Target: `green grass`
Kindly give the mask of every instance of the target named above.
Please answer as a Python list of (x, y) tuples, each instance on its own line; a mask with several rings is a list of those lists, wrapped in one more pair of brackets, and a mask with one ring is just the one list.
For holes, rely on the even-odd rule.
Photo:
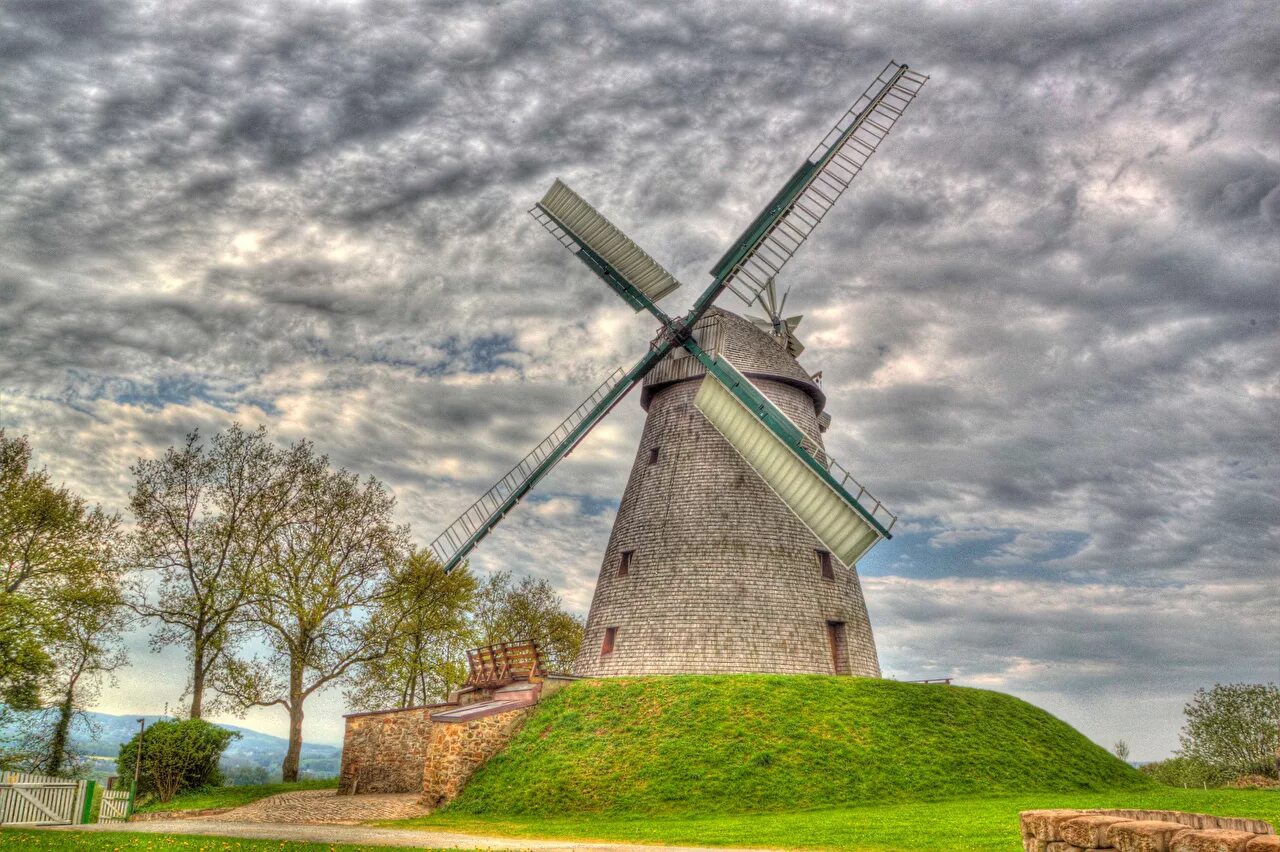
[(240, 806), (271, 795), (293, 791), (337, 788), (337, 778), (286, 783), (224, 787), (212, 787), (180, 795), (169, 802), (151, 801), (135, 809), (140, 812), (191, 810)]
[(389, 847), (381, 846), (315, 843), (273, 840), (254, 840), (237, 838), (205, 836), (201, 837), (150, 833), (53, 831), (39, 830), (0, 829), (0, 848), (38, 852), (373, 852), (384, 852)]
[(1158, 788), (1120, 792), (1023, 795), (1012, 797), (905, 802), (821, 810), (752, 814), (636, 816), (581, 814), (569, 817), (482, 817), (449, 810), (426, 817), (385, 825), (525, 837), (683, 844), (855, 850), (882, 852), (889, 850), (988, 850), (1014, 852), (1022, 849), (1018, 825), (1019, 811), (1049, 807), (1115, 807), (1175, 810), (1264, 819), (1280, 827), (1280, 791), (1235, 790), (1190, 790)]
[(808, 676), (729, 675), (620, 679), (574, 682), (540, 704), (510, 746), (482, 768), (447, 812), (454, 817), (549, 817), (574, 814), (642, 817), (776, 812), (956, 797), (1151, 789), (1152, 783), (1063, 722), (1017, 698), (983, 690), (867, 679)]

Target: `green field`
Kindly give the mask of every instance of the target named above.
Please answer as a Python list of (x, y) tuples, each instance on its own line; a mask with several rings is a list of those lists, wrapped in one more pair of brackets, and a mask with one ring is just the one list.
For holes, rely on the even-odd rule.
[(168, 802), (151, 801), (136, 808), (137, 812), (146, 812), (208, 809), (240, 806), (268, 796), (292, 791), (336, 788), (338, 779), (325, 779), (285, 783), (208, 788), (181, 795)]
[(446, 811), (425, 818), (386, 825), (524, 837), (652, 843), (769, 847), (783, 849), (833, 849), (884, 852), (891, 850), (986, 850), (1016, 852), (1022, 849), (1018, 825), (1019, 811), (1050, 807), (1112, 807), (1166, 809), (1264, 819), (1280, 827), (1280, 791), (1234, 790), (1190, 790), (1160, 788), (1148, 790), (1105, 793), (1028, 795), (996, 798), (969, 798), (927, 802), (908, 802), (822, 810), (695, 816), (617, 816), (582, 814), (571, 817), (483, 817)]
[(453, 817), (548, 817), (573, 814), (646, 817), (777, 812), (962, 797), (1152, 789), (1151, 782), (1060, 720), (1012, 696), (984, 690), (868, 679), (815, 676), (730, 675), (619, 679), (575, 682), (540, 703), (509, 747), (483, 767), (447, 812)]
[[(982, 690), (853, 678), (737, 675), (576, 681), (538, 705), (508, 748), (488, 762), (451, 806), (428, 817), (384, 824), (412, 831), (432, 829), (518, 837), (789, 849), (902, 850), (1019, 850), (1018, 812), (1045, 807), (1166, 809), (1265, 819), (1280, 826), (1280, 791), (1175, 789), (1156, 785), (1058, 719), (1014, 697)], [(343, 852), (356, 847), (155, 835), (44, 833), (23, 847), (29, 834), (0, 833), (0, 845), (41, 850), (91, 850)], [(333, 785), (331, 781), (220, 789), (185, 796), (154, 810), (227, 807), (283, 791)]]

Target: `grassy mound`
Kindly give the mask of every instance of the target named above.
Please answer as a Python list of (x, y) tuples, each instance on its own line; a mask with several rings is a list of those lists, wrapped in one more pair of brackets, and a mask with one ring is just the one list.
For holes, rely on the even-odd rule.
[(975, 689), (820, 676), (730, 675), (619, 679), (575, 682), (540, 704), (510, 746), (478, 772), (448, 813), (547, 816), (577, 813), (642, 814), (721, 814), (981, 795), (1142, 789), (1150, 785), (1141, 775), (1055, 717), (1012, 696)]

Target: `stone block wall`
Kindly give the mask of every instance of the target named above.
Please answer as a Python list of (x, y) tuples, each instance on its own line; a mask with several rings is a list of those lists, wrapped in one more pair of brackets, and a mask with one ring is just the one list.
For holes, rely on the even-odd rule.
[(419, 774), (423, 803), (434, 808), (442, 806), (457, 796), (474, 773), (490, 758), (505, 747), (524, 722), (531, 710), (527, 707), (455, 723), (438, 723), (431, 728), (431, 736), (424, 763), (420, 765)]
[(339, 783), (339, 794), (367, 793), (405, 793), (420, 791), (423, 780), (423, 767), (430, 743), (433, 724), (429, 715), (434, 711), (451, 705), (430, 705), (413, 708), (347, 715)]
[(1100, 852), (1280, 852), (1280, 840), (1269, 823), (1259, 820), (1218, 817), (1180, 812), (1113, 809), (1109, 810), (1041, 810), (1024, 812), (1020, 815), (1024, 851), (1029, 852), (1084, 852), (1091, 849)]

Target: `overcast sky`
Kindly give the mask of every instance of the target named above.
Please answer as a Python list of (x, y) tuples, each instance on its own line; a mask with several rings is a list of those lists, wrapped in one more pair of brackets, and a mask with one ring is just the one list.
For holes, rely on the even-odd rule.
[[(385, 480), (419, 544), (429, 540), (618, 365), (634, 362), (654, 332), (525, 214), (559, 175), (686, 282), (663, 306), (681, 312), (709, 280), (706, 270), (891, 57), (933, 77), (868, 168), (780, 278), (803, 321), (804, 365), (822, 371), (834, 421), (827, 448), (902, 516), (897, 533), (859, 566), (886, 676), (943, 677), (1019, 695), (1061, 716), (1104, 745), (1126, 738), (1136, 759), (1159, 759), (1175, 749), (1183, 702), (1201, 685), (1280, 680), (1280, 475), (1280, 19), (1272, 2), (940, 3), (682, 3), (646, 12), (618, 2), (453, 4), (9, 0), (0, 3), (0, 426), (31, 436), (39, 464), (93, 501), (124, 512), (133, 460), (157, 455), (191, 429), (265, 423), (281, 443), (308, 436), (338, 464)], [(634, 395), (475, 553), (475, 566), (547, 577), (583, 615), (643, 420)], [(183, 692), (181, 654), (148, 655), (145, 630), (131, 637), (135, 664), (100, 701), (106, 712), (157, 712)], [(334, 693), (308, 703), (307, 736), (340, 740), (342, 700)], [(252, 713), (250, 726), (283, 734), (283, 712)]]

